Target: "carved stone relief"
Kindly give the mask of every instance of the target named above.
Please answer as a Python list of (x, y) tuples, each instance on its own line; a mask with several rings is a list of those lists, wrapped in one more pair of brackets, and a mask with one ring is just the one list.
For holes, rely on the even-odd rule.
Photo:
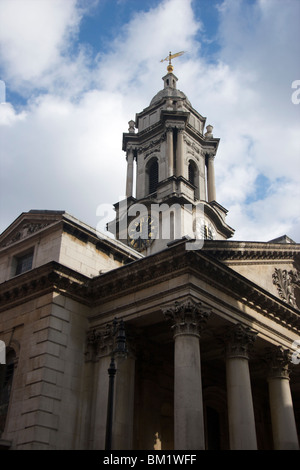
[(49, 223), (30, 223), (23, 225), (6, 243), (1, 246), (5, 247), (8, 246), (25, 238), (42, 229), (49, 225)]
[(249, 355), (254, 343), (256, 339), (257, 334), (254, 330), (239, 323), (238, 323), (233, 326), (229, 328), (225, 335), (226, 349), (226, 353), (228, 358), (233, 357), (241, 357), (249, 359)]
[(166, 320), (171, 320), (172, 324), (172, 328), (174, 336), (181, 334), (189, 334), (199, 336), (202, 328), (204, 326), (210, 315), (211, 311), (210, 307), (201, 303), (202, 302), (197, 302), (191, 299), (187, 299), (187, 300), (180, 303), (176, 301), (173, 305), (163, 310), (163, 313)]
[(296, 308), (300, 308), (299, 307), (296, 302), (295, 289), (296, 287), (300, 287), (300, 279), (299, 272), (295, 270), (282, 270), (275, 267), (275, 271), (272, 276), (273, 280), (273, 284), (277, 285), (278, 293), (282, 300)]

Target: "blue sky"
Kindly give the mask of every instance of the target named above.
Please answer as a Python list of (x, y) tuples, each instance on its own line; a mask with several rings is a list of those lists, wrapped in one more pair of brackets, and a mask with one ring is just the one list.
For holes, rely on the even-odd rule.
[(16, 0), (0, 0), (0, 78), (6, 86), (6, 102), (0, 105), (0, 233), (21, 213), (33, 209), (65, 210), (95, 228), (98, 223), (97, 207), (102, 204), (112, 205), (123, 196), (125, 189), (126, 162), (122, 147), (122, 133), (127, 132), (129, 120), (149, 105), (152, 98), (162, 87), (161, 77), (166, 73), (166, 63), (159, 63), (169, 52), (186, 51), (174, 64), (180, 90), (184, 91), (194, 108), (214, 126), (214, 136), (221, 139), (215, 163), (218, 202), (228, 209), (227, 222), (236, 229), (235, 239), (267, 241), (284, 233), (300, 243), (300, 216), (299, 209), (300, 189), (300, 104), (292, 101), (293, 83), (300, 79), (300, 0)]

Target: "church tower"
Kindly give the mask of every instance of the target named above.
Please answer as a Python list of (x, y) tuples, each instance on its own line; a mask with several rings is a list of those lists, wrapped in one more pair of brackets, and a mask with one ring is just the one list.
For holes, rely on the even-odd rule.
[(114, 233), (118, 239), (147, 255), (166, 248), (171, 241), (185, 237), (199, 241), (206, 239), (228, 239), (235, 231), (225, 223), (226, 211), (216, 200), (214, 161), (220, 140), (212, 135), (213, 127), (206, 124), (206, 119), (195, 110), (185, 94), (177, 88), (177, 78), (174, 74), (171, 59), (178, 55), (170, 53), (167, 74), (162, 78), (164, 86), (152, 99), (149, 106), (136, 115), (135, 121), (129, 121), (129, 131), (123, 134), (123, 149), (126, 154), (127, 164), (126, 199), (115, 204), (116, 219), (108, 225), (108, 230)]

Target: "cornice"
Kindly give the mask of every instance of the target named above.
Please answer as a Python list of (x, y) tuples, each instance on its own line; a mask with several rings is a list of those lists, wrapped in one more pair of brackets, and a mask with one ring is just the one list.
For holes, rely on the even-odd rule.
[(189, 262), (187, 258), (183, 256), (181, 251), (173, 250), (166, 249), (161, 252), (146, 257), (130, 264), (116, 269), (91, 280), (90, 287), (91, 285), (90, 295), (93, 300), (94, 306), (101, 304), (104, 298), (108, 300), (116, 297), (120, 297), (120, 293), (129, 294), (143, 287), (155, 285), (162, 282), (166, 279), (179, 275), (180, 271), (185, 270), (188, 266)]
[(269, 242), (240, 242), (224, 240), (214, 241), (205, 242), (204, 250), (209, 253), (217, 259), (223, 261), (243, 261), (266, 260), (291, 260), (296, 256), (300, 254), (300, 244), (276, 244)]
[(160, 284), (167, 280), (173, 279), (183, 274), (192, 274), (204, 282), (255, 311), (287, 328), (300, 331), (300, 314), (299, 310), (281, 300), (233, 270), (204, 250), (195, 251), (185, 250), (185, 241), (180, 241), (167, 249), (155, 254), (138, 260), (91, 279), (56, 262), (52, 262), (16, 277), (0, 285), (0, 311), (16, 306), (39, 296), (52, 292), (58, 292), (83, 304), (94, 308), (102, 305), (102, 304), (143, 289)]
[(51, 262), (27, 272), (13, 278), (1, 284), (0, 285), (0, 312), (17, 306), (40, 296), (55, 292), (59, 292), (84, 304), (89, 304), (88, 289), (88, 278), (81, 274), (56, 262)]
[(171, 278), (173, 279), (183, 273), (192, 273), (212, 286), (263, 315), (289, 328), (300, 330), (300, 317), (299, 310), (281, 300), (211, 256), (203, 250), (197, 251), (185, 250), (185, 242), (180, 242), (168, 249), (106, 274), (91, 281), (91, 289), (90, 293), (94, 306), (100, 305), (105, 300), (111, 300), (116, 297), (120, 297), (120, 293), (129, 294), (143, 288), (155, 285)]
[[(201, 258), (198, 263), (193, 259), (194, 269), (199, 272), (198, 266), (201, 265), (201, 273), (205, 275), (209, 278), (209, 283), (218, 289), (227, 294), (265, 316), (277, 322), (282, 324), (286, 327), (295, 329), (300, 331), (300, 311), (296, 308), (271, 294), (256, 284), (220, 262), (207, 254), (201, 253), (196, 253), (195, 256)], [(203, 260), (203, 255), (206, 257)]]

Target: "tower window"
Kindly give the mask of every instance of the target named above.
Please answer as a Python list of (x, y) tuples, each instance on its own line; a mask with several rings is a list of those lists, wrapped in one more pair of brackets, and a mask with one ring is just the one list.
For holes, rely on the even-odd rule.
[(148, 170), (149, 186), (148, 184), (149, 194), (156, 192), (158, 184), (158, 162), (156, 158), (149, 163)]
[(195, 185), (195, 166), (193, 162), (190, 162), (188, 168), (188, 178), (189, 182), (193, 185)]
[(196, 182), (197, 168), (195, 164), (191, 159), (189, 162), (189, 163), (188, 169), (189, 181), (193, 186), (197, 186)]

